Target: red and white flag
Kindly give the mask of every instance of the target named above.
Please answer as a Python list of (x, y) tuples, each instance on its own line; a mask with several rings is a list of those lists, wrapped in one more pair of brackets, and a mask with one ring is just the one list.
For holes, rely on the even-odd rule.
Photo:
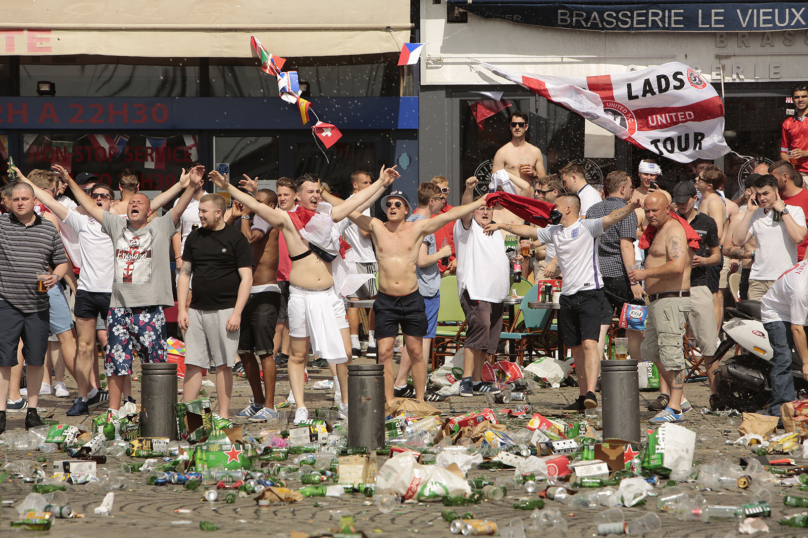
[(685, 64), (674, 62), (651, 68), (622, 74), (584, 77), (561, 77), (537, 75), (506, 70), (486, 63), (481, 64), (487, 69), (579, 114), (622, 139), (675, 161), (687, 163), (699, 158), (716, 159), (731, 151), (724, 138), (724, 106), (715, 89), (696, 72)]
[(155, 138), (147, 137), (146, 141), (145, 152), (144, 168), (151, 169), (161, 170), (165, 169), (167, 145), (167, 138)]
[(128, 142), (129, 137), (125, 135), (116, 135), (114, 136), (106, 134), (91, 134), (87, 136), (95, 149), (103, 149), (106, 153), (107, 159), (111, 160), (115, 156), (122, 154)]
[(198, 145), (198, 139), (197, 135), (185, 134), (184, 133), (183, 137), (186, 147), (190, 155), (191, 162), (196, 162), (199, 160), (198, 153), (199, 146)]
[(312, 128), (315, 135), (322, 141), (326, 148), (329, 148), (335, 144), (342, 136), (339, 130), (334, 125), (318, 121)]
[(479, 130), (483, 131), (485, 119), (511, 106), (511, 103), (507, 101), (487, 100), (480, 100), (473, 102), (469, 102), (470, 107), (478, 126)]
[(262, 69), (265, 73), (277, 76), (280, 74), (286, 59), (273, 55), (267, 51), (257, 39), (253, 36), (251, 36), (251, 46), (259, 57), (262, 64)]

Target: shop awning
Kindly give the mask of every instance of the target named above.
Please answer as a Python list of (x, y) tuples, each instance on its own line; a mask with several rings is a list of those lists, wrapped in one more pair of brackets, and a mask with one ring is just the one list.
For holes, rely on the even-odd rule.
[(446, 0), (450, 4), (481, 17), (506, 19), (511, 22), (561, 28), (603, 31), (620, 31), (627, 32), (650, 31), (711, 32), (726, 31), (741, 32), (797, 30), (808, 28), (808, 5), (804, 0), (794, 1), (769, 2), (756, 0), (736, 0), (731, 3), (712, 3), (699, 0), (664, 0), (651, 3), (640, 0), (600, 0), (561, 2), (550, 0)]
[(372, 3), (361, 0), (96, 0), (0, 0), (0, 50), (2, 55), (92, 55), (154, 57), (251, 57), (250, 37), (253, 33), (270, 53), (283, 57), (357, 55), (397, 52), (401, 49), (401, 41), (410, 42), (410, 0), (378, 0)]

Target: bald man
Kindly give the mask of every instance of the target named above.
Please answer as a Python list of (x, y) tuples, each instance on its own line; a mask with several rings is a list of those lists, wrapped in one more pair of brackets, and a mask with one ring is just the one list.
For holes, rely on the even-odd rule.
[(645, 268), (629, 271), (629, 277), (632, 283), (644, 281), (650, 304), (646, 324), (646, 335), (641, 348), (641, 355), (644, 359), (656, 362), (661, 375), (670, 388), (670, 399), (667, 407), (649, 421), (655, 424), (671, 422), (677, 423), (682, 421), (681, 406), (685, 374), (685, 363), (682, 344), (690, 305), (690, 278), (693, 250), (689, 247), (684, 226), (669, 212), (669, 199), (659, 191), (648, 195), (644, 202), (644, 214), (649, 227), (654, 227), (656, 231), (645, 261)]

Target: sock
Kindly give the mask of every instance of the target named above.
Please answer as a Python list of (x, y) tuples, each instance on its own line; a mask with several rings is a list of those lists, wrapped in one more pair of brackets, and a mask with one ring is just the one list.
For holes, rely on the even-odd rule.
[(339, 380), (338, 376), (334, 375), (336, 376), (333, 376), (333, 380), (335, 384), (335, 387), (340, 387)]
[(678, 409), (670, 408), (673, 413), (677, 415), (681, 414), (681, 409)]
[(669, 398), (670, 396), (669, 394), (665, 393), (660, 393), (660, 396), (665, 396)]
[(91, 391), (88, 392), (87, 397), (85, 400), (86, 402), (86, 399), (90, 399), (96, 396), (98, 392), (98, 389), (93, 387)]
[(368, 346), (371, 347), (376, 347), (375, 334), (375, 330), (369, 330), (368, 333)]
[(360, 343), (359, 336), (357, 335), (352, 335), (354, 334), (350, 335), (351, 343), (352, 348), (361, 349), (361, 345)]
[(398, 386), (394, 384), (394, 389), (400, 389), (398, 390), (406, 388), (407, 387), (406, 383), (404, 386)]

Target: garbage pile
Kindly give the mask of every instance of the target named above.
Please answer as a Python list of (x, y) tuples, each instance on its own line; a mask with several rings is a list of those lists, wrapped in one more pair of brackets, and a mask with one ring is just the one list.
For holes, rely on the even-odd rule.
[[(207, 397), (176, 405), (179, 440), (141, 437), (138, 407), (128, 403), (118, 414), (112, 412), (93, 418), (90, 431), (72, 424), (53, 424), (28, 431), (9, 431), (0, 436), (0, 444), (6, 459), (0, 481), (12, 479), (31, 485), (31, 493), (14, 504), (18, 514), (11, 526), (46, 531), (60, 518), (106, 517), (114, 510), (115, 494), (123, 495), (131, 480), (139, 480), (152, 487), (175, 487), (203, 503), (248, 503), (260, 508), (323, 502), (322, 498), (352, 499), (362, 510), (395, 511), (404, 503), (439, 513), (444, 528), (454, 534), (524, 537), (526, 533), (551, 530), (566, 531), (576, 517), (592, 513), (590, 533), (638, 535), (662, 530), (662, 518), (674, 517), (693, 526), (732, 521), (741, 533), (769, 532), (773, 507), (782, 488), (808, 493), (808, 467), (795, 466), (795, 459), (808, 456), (802, 413), (808, 413), (808, 402), (792, 402), (784, 411), (786, 434), (776, 432), (777, 420), (744, 412), (736, 443), (747, 455), (738, 461), (700, 455), (705, 461), (696, 461), (697, 432), (675, 423), (646, 430), (640, 440), (602, 439), (599, 410), (573, 415), (543, 413), (522, 396), (556, 384), (566, 365), (550, 359), (547, 364), (524, 368), (498, 364), (490, 374), (507, 389), (481, 409), (464, 413), (446, 413), (424, 402), (400, 398), (386, 404), (385, 446), (374, 449), (347, 446), (348, 424), (334, 410), (312, 410), (310, 419), (294, 427), (281, 420), (252, 432), (215, 414)], [(67, 504), (66, 492), (85, 490), (106, 495), (90, 514), (78, 514)], [(353, 514), (337, 511), (331, 514), (338, 525), (328, 532), (360, 536)], [(488, 506), (511, 506), (515, 515), (505, 525), (484, 516)], [(745, 494), (744, 503), (708, 503), (704, 495), (713, 491)], [(781, 498), (784, 507), (808, 510), (808, 494), (790, 493)], [(808, 513), (798, 512), (778, 519), (782, 526), (808, 527)], [(49, 452), (53, 461), (35, 453), (34, 460), (19, 456), (19, 451)], [(218, 525), (203, 520), (201, 530), (215, 530)], [(106, 464), (119, 461), (119, 469)]]

